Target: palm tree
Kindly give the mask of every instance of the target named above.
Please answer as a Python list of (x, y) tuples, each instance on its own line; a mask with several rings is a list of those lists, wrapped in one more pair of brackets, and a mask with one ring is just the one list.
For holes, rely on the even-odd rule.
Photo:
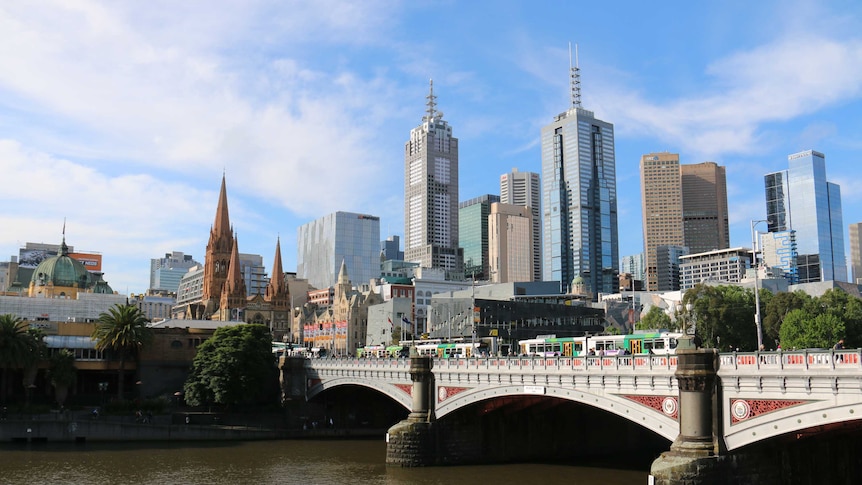
[(3, 372), (0, 381), (0, 402), (5, 403), (8, 386), (8, 375), (10, 371), (29, 367), (37, 357), (36, 350), (37, 343), (28, 331), (27, 327), (22, 319), (11, 314), (0, 315), (0, 368)]
[(140, 354), (140, 350), (152, 341), (152, 331), (147, 325), (149, 320), (138, 307), (128, 304), (119, 304), (100, 314), (92, 337), (96, 342), (96, 349), (100, 351), (111, 351), (114, 356), (119, 358), (118, 379), (118, 398), (123, 399), (123, 376), (126, 359), (137, 359)]
[(67, 397), (69, 387), (75, 383), (77, 379), (74, 353), (67, 349), (62, 349), (51, 356), (49, 372), (50, 381), (55, 391), (55, 400), (62, 408)]

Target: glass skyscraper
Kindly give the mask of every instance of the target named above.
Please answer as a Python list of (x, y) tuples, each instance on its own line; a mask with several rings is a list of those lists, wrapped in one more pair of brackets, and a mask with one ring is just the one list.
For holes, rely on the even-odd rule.
[(788, 169), (765, 175), (766, 208), (769, 232), (795, 231), (795, 238), (797, 255), (795, 272), (799, 283), (822, 281), (847, 281), (847, 270), (845, 257), (840, 187), (826, 180), (825, 155), (812, 149), (788, 156)]
[(492, 194), (488, 194), (459, 203), (459, 242), (463, 250), (465, 276), (474, 279), (490, 279), (489, 266), (489, 246), (488, 217), (491, 212), (491, 203), (500, 202), (500, 197)]
[(318, 289), (333, 287), (336, 283), (341, 264), (345, 262), (348, 277), (354, 285), (368, 284), (370, 279), (380, 277), (380, 228), (379, 217), (363, 214), (344, 212), (335, 212), (298, 228), (298, 239), (297, 278), (308, 279), (308, 283)]
[(548, 281), (560, 281), (564, 290), (569, 289), (574, 278), (580, 276), (586, 281), (595, 301), (599, 293), (619, 293), (617, 205), (613, 124), (595, 118), (594, 113), (581, 108), (578, 67), (572, 67), (572, 106), (567, 111), (556, 116), (552, 123), (542, 128), (541, 135), (542, 156), (543, 280)]

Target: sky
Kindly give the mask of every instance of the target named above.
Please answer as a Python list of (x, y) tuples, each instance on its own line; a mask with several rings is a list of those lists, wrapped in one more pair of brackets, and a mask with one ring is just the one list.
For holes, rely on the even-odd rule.
[(786, 168), (789, 154), (814, 148), (826, 155), (827, 178), (841, 186), (844, 228), (862, 219), (862, 4), (850, 0), (820, 1), (630, 2), (542, 1), (350, 0), (133, 1), (47, 0), (39, 2), (0, 1), (0, 260), (7, 261), (27, 242), (60, 243), (63, 234), (76, 251), (102, 253), (104, 278), (119, 293), (142, 293), (149, 287), (149, 260), (177, 250), (203, 261), (223, 174), (240, 252), (262, 255), (268, 272), (280, 238), (284, 271), (295, 271), (297, 227), (338, 210), (380, 216), (382, 237), (404, 234), (404, 146), (412, 129), (421, 123), (431, 78), (439, 107), (459, 140), (460, 200), (499, 192), (499, 176), (512, 170), (541, 172), (540, 130), (570, 106), (569, 44), (577, 45), (583, 107), (615, 128), (620, 257), (643, 251), (638, 163), (643, 154), (661, 151), (678, 153), (683, 164), (713, 161), (727, 168), (731, 247), (751, 246), (750, 220), (766, 219), (762, 175)]

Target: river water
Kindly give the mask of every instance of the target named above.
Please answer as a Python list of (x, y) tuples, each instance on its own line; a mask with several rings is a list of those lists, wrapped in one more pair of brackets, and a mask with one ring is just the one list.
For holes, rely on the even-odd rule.
[(188, 484), (308, 484), (418, 485), (485, 484), (491, 485), (618, 484), (646, 484), (648, 472), (595, 467), (542, 464), (528, 464), (418, 468), (408, 469), (385, 466), (386, 445), (382, 440), (362, 441), (334, 441), (284, 440), (273, 441), (201, 443), (43, 444), (0, 445), (0, 484), (42, 484), (147, 485)]

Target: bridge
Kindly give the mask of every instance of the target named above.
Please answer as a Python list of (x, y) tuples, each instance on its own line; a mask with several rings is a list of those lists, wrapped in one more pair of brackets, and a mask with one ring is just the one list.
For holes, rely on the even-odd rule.
[[(603, 409), (647, 428), (673, 442), (679, 432), (679, 390), (676, 378), (677, 356), (581, 357), (486, 357), (463, 359), (435, 359), (432, 368), (434, 376), (433, 402), (435, 418), (439, 419), (456, 410), (483, 400), (508, 396), (545, 395), (578, 402)], [(862, 350), (798, 351), (720, 354), (718, 368), (722, 448), (730, 451), (758, 441), (784, 434), (839, 422), (862, 419)], [(328, 389), (343, 385), (358, 385), (376, 390), (411, 410), (413, 385), (410, 376), (410, 359), (381, 359), (347, 358), (343, 359), (304, 359), (307, 375), (306, 399), (310, 399)]]
[[(428, 422), (443, 421), (455, 411), (484, 401), (505, 398), (542, 396), (575, 402), (603, 410), (652, 431), (677, 446), (681, 437), (709, 456), (728, 454), (752, 444), (784, 435), (828, 428), (833, 425), (858, 421), (862, 415), (862, 350), (831, 350), (736, 353), (717, 353), (712, 348), (689, 352), (699, 361), (690, 365), (689, 374), (681, 373), (680, 361), (686, 353), (667, 356), (650, 355), (559, 357), (484, 357), (426, 360), (428, 377), (417, 376), (416, 358), (410, 359), (303, 359), (301, 365), (294, 363), (292, 392), (310, 399), (332, 388), (347, 385), (367, 387), (388, 397)], [(296, 379), (301, 366), (304, 382), (300, 386)]]

